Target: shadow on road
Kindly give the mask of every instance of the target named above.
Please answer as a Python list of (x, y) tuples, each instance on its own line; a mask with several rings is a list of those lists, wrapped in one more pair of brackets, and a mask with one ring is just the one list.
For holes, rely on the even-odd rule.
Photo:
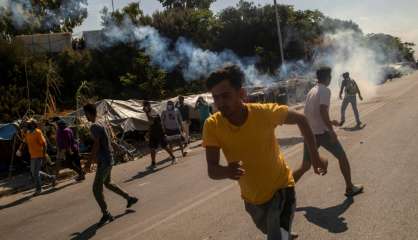
[[(29, 195), (15, 201), (4, 205), (0, 205), (0, 210), (8, 208), (17, 206), (26, 202), (35, 197), (31, 195)], [(79, 182), (74, 182), (63, 185), (59, 186), (60, 187), (51, 188), (42, 192), (39, 196), (49, 194), (60, 190), (78, 183)]]
[(355, 131), (359, 131), (365, 128), (366, 126), (366, 124), (362, 124), (364, 125), (351, 127), (347, 127), (341, 128), (345, 131), (353, 132)]
[[(86, 229), (82, 232), (79, 232), (71, 234), (71, 240), (86, 240), (91, 238), (94, 237), (98, 229), (106, 225), (100, 226), (99, 226), (97, 222)], [(123, 213), (116, 216), (114, 216), (114, 220), (118, 220), (117, 219), (129, 214), (137, 212), (134, 210), (128, 209)]]
[(24, 203), (28, 201), (32, 198), (31, 194), (30, 196), (27, 196), (19, 199), (13, 202), (3, 205), (0, 206), (0, 210), (8, 208), (17, 206)]
[(327, 230), (332, 233), (341, 233), (347, 231), (348, 229), (347, 223), (345, 222), (345, 218), (340, 216), (354, 203), (353, 198), (347, 198), (344, 202), (338, 205), (331, 207), (322, 209), (314, 207), (305, 207), (297, 208), (296, 211), (305, 211), (304, 215), (308, 221), (318, 226)]
[(79, 182), (74, 181), (74, 182), (67, 183), (58, 187), (54, 187), (50, 188), (47, 190), (43, 191), (40, 195), (44, 195), (56, 192), (57, 191), (58, 191), (71, 186), (74, 185), (81, 183)]
[[(125, 181), (125, 183), (133, 181), (144, 177), (151, 174), (155, 173), (171, 166), (172, 165), (165, 165), (163, 164), (165, 164), (172, 161), (171, 158), (167, 158), (163, 160), (156, 163), (156, 167), (154, 168), (148, 168), (144, 171), (138, 172), (138, 174)], [(164, 166), (160, 167), (162, 165), (164, 165)]]

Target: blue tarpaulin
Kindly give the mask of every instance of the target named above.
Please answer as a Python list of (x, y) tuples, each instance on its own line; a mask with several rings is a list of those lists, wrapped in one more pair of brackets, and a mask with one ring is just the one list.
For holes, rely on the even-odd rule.
[(5, 141), (9, 141), (13, 139), (13, 137), (17, 132), (17, 127), (15, 124), (9, 123), (11, 124), (0, 124), (0, 140)]

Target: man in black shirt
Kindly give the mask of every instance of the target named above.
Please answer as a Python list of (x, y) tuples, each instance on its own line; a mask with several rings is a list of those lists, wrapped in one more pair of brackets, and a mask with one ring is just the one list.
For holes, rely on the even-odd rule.
[(183, 96), (179, 96), (178, 98), (178, 102), (176, 103), (175, 107), (179, 110), (182, 117), (182, 126), (184, 133), (186, 141), (186, 143), (189, 143), (190, 141), (190, 133), (189, 131), (191, 122), (190, 119), (189, 106), (184, 103), (184, 98)]
[(143, 111), (145, 112), (148, 119), (150, 123), (149, 130), (149, 144), (151, 156), (151, 164), (148, 168), (152, 169), (156, 167), (156, 151), (160, 145), (169, 154), (174, 164), (175, 162), (175, 157), (172, 152), (168, 145), (162, 125), (160, 116), (152, 109), (150, 102), (144, 100), (143, 105)]

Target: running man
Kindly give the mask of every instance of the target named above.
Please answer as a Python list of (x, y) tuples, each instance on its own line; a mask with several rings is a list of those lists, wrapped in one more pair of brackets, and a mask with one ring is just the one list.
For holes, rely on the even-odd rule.
[[(343, 76), (344, 80), (342, 81), (341, 90), (340, 88), (339, 98), (343, 100), (342, 104), (341, 109), (341, 120), (339, 126), (343, 126), (345, 122), (345, 112), (348, 105), (349, 104), (351, 104), (355, 116), (356, 122), (356, 127), (361, 127), (361, 123), (357, 106), (357, 94), (358, 94), (361, 101), (363, 101), (363, 97), (362, 96), (359, 88), (355, 80), (351, 79), (349, 73), (347, 72), (343, 74)], [(345, 93), (344, 100), (342, 97), (343, 92), (345, 89)]]
[(86, 163), (86, 172), (89, 172), (92, 161), (96, 160), (97, 164), (97, 169), (93, 185), (93, 192), (96, 200), (101, 210), (103, 215), (98, 224), (100, 226), (109, 221), (113, 221), (113, 217), (109, 212), (103, 194), (103, 185), (110, 190), (126, 199), (127, 201), (127, 208), (130, 208), (134, 204), (138, 202), (137, 198), (131, 196), (111, 181), (111, 176), (112, 166), (114, 163), (113, 152), (108, 131), (104, 125), (96, 120), (97, 115), (96, 106), (93, 104), (88, 104), (82, 107), (89, 122), (93, 122), (90, 129), (94, 142), (92, 149), (92, 156), (89, 162)]
[[(215, 104), (219, 111), (208, 118), (205, 123), (203, 134), (203, 145), (206, 149), (206, 155), (209, 177), (213, 179), (232, 179), (238, 181), (241, 189), (241, 194), (245, 204), (245, 208), (252, 218), (257, 227), (266, 235), (268, 240), (282, 240), (281, 228), (286, 231), (289, 239), (296, 202), (293, 176), (276, 141), (275, 134), (275, 129), (278, 125), (287, 124), (297, 124), (302, 132), (313, 160), (314, 173), (325, 173), (326, 169), (325, 161), (321, 161), (315, 144), (314, 136), (305, 117), (301, 114), (288, 110), (288, 106), (275, 104), (247, 104), (243, 102), (245, 91), (242, 87), (244, 75), (238, 66), (230, 65), (211, 74), (206, 83), (208, 89), (212, 94)], [(220, 150), (222, 150), (229, 165), (225, 166), (220, 164)]]
[[(318, 69), (316, 74), (318, 81), (317, 85), (313, 88), (310, 91), (307, 95), (304, 112), (308, 120), (316, 139), (317, 148), (321, 147), (321, 146), (331, 153), (338, 159), (340, 168), (346, 184), (346, 190), (345, 194), (347, 197), (351, 197), (362, 192), (364, 187), (361, 185), (355, 185), (352, 183), (350, 165), (345, 152), (337, 137), (333, 127), (338, 125), (338, 120), (331, 121), (329, 115), (329, 109), (331, 96), (331, 92), (328, 87), (331, 81), (331, 68), (327, 67), (323, 67)], [(310, 169), (311, 165), (311, 156), (309, 148), (305, 143), (304, 150), (303, 162), (299, 169), (295, 170), (293, 175), (296, 182), (302, 177), (304, 173)]]

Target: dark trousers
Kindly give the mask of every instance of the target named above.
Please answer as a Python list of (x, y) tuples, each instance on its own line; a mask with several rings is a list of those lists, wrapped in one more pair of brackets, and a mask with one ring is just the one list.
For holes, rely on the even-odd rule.
[(290, 240), (290, 236), (293, 219), (296, 206), (296, 196), (295, 191), (293, 186), (288, 188), (281, 189), (276, 192), (271, 200), (266, 203), (260, 205), (256, 205), (245, 202), (245, 209), (250, 215), (259, 230), (266, 234), (268, 240), (281, 240), (282, 238), (281, 227), (288, 232), (288, 237)]
[(93, 185), (93, 190), (94, 196), (103, 214), (108, 214), (107, 205), (104, 198), (103, 190), (103, 186), (115, 193), (121, 196), (127, 200), (130, 198), (129, 194), (123, 190), (111, 181), (111, 174), (112, 166), (98, 166), (95, 177)]

